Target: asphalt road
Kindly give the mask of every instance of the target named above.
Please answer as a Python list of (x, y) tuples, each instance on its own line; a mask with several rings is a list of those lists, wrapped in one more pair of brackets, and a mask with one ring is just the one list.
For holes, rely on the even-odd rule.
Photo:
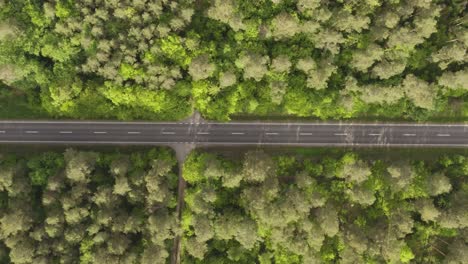
[(0, 143), (84, 144), (131, 145), (171, 145), (179, 143), (193, 143), (197, 145), (278, 145), (305, 146), (435, 146), (468, 147), (468, 124), (399, 124), (377, 123), (366, 124), (356, 123), (288, 123), (242, 122), (220, 123), (212, 123), (208, 122), (196, 123), (175, 122), (171, 123), (153, 122), (115, 122), (85, 121), (0, 121)]

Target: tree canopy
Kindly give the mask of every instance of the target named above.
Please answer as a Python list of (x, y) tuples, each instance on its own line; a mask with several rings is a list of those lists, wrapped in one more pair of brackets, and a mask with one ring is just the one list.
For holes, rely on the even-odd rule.
[[(191, 154), (184, 167), (184, 176), (189, 184), (185, 197), (186, 206), (181, 223), (184, 234), (182, 263), (403, 263), (462, 263), (468, 240), (466, 211), (463, 205), (468, 199), (466, 180), (468, 173), (468, 158), (465, 154), (442, 155), (437, 158), (424, 160), (400, 158), (371, 158), (358, 152), (324, 151), (319, 154), (273, 154), (258, 150), (245, 152), (241, 158), (218, 154), (213, 151), (196, 151)], [(194, 170), (197, 176), (191, 175)]]
[(67, 149), (64, 153), (47, 152), (23, 156), (4, 154), (0, 159), (0, 231), (0, 263), (82, 263), (163, 263), (168, 262), (174, 237), (179, 233), (177, 217), (175, 213), (177, 180), (177, 176), (174, 172), (175, 158), (168, 149), (155, 149), (127, 154), (115, 152), (111, 153), (102, 153)]
[[(149, 149), (90, 151), (75, 149), (21, 152), (15, 153), (0, 152), (0, 262), (8, 264), (65, 263), (170, 263), (175, 241), (181, 241), (181, 263), (298, 263), (464, 263), (468, 241), (466, 207), (468, 196), (466, 180), (468, 173), (468, 156), (459, 152), (439, 152), (421, 158), (395, 155), (377, 155), (365, 151), (309, 150), (303, 149), (280, 153), (257, 149), (232, 153), (195, 150), (180, 169), (187, 182), (183, 196), (179, 196), (176, 160), (173, 152), (166, 148)], [(180, 201), (185, 200), (185, 207), (176, 209)]]
[(358, 1), (350, 0), (328, 1), (304, 0), (196, 0), (151, 1), (131, 0), (112, 1), (36, 0), (2, 1), (0, 15), (0, 64), (1, 98), (30, 106), (23, 110), (56, 117), (141, 119), (180, 119), (188, 115), (194, 107), (209, 119), (226, 120), (238, 115), (286, 115), (337, 119), (366, 117), (423, 120), (434, 118), (464, 119), (468, 116), (466, 70), (468, 41), (466, 37), (466, 2), (445, 0), (419, 1)]

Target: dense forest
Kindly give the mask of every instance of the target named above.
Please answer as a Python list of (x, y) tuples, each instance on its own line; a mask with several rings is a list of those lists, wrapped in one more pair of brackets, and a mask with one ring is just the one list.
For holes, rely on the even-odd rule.
[(0, 0), (0, 117), (7, 118), (40, 116), (76, 118), (163, 119), (181, 119), (196, 109), (209, 119), (227, 120), (234, 116), (294, 116), (326, 119), (335, 118), (381, 118), (427, 120), (465, 120), (468, 116), (468, 83), (467, 56), (468, 38), (467, 2), (462, 0), (255, 0), (167, 0), (155, 1), (133, 0)]
[(253, 150), (245, 153), (243, 158), (221, 156), (210, 152), (194, 152), (184, 165), (184, 178), (190, 183), (185, 195), (186, 206), (181, 223), (184, 234), (182, 263), (258, 263), (262, 264), (337, 263), (465, 263), (468, 258), (468, 183), (468, 155), (440, 155), (437, 159), (421, 160), (370, 158), (352, 152), (329, 154), (318, 152), (312, 155), (273, 155), (260, 150)]
[(86, 264), (111, 263), (133, 264), (138, 263), (145, 264), (166, 263), (172, 249), (173, 238), (179, 233), (177, 217), (175, 213), (177, 181), (177, 174), (174, 173), (176, 162), (172, 152), (167, 149), (155, 149), (124, 154), (116, 152), (110, 153), (101, 153), (69, 149), (64, 152), (46, 152), (24, 156), (9, 154), (0, 154), (0, 263), (31, 264), (75, 263)]
[[(92, 264), (104, 263), (121, 264), (170, 263), (175, 237), (181, 236), (181, 262), (187, 264), (197, 263), (218, 264), (239, 263), (243, 264), (348, 263), (440, 263), (463, 264), (468, 255), (468, 216), (466, 208), (468, 201), (468, 156), (466, 152), (450, 153), (434, 153), (422, 158), (407, 159), (397, 153), (375, 157), (361, 151), (337, 150), (287, 150), (293, 153), (271, 154), (265, 150), (239, 151), (229, 155), (198, 150), (190, 154), (183, 168), (183, 176), (187, 182), (184, 197), (177, 194), (177, 168), (174, 153), (166, 148), (151, 149), (86, 151), (73, 149), (9, 153), (0, 151), (0, 263), (29, 264), (69, 263)], [(179, 221), (176, 206), (182, 197), (186, 203)]]

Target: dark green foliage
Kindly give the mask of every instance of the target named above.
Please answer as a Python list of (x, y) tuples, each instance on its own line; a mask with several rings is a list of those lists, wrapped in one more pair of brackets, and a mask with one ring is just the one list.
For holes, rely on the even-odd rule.
[(176, 203), (177, 177), (174, 173), (176, 162), (172, 152), (164, 147), (145, 151), (101, 153), (68, 149), (63, 153), (47, 152), (22, 156), (4, 153), (0, 155), (0, 260), (4, 263), (106, 263), (168, 263), (175, 235), (182, 234), (182, 263), (411, 263), (462, 263), (466, 255), (467, 232), (466, 205), (468, 201), (466, 178), (468, 174), (468, 156), (457, 154), (439, 154), (430, 158), (407, 160), (403, 158), (365, 158), (364, 153), (340, 151), (327, 152), (318, 150), (274, 155), (258, 149), (245, 152), (241, 158), (223, 156), (212, 152), (196, 151), (189, 156), (183, 168), (183, 174), (188, 182), (184, 197), (186, 206), (179, 221), (176, 215)]
[[(398, 159), (364, 159), (356, 153), (274, 155), (257, 150), (245, 153), (239, 168), (222, 165), (231, 163), (229, 158), (209, 152), (198, 151), (191, 154), (184, 169), (189, 185), (185, 194), (186, 207), (182, 219), (182, 227), (184, 231), (183, 254), (183, 263), (387, 263), (436, 263), (463, 258), (462, 248), (466, 248), (467, 238), (466, 203), (468, 196), (466, 181), (468, 174), (468, 155), (445, 155), (425, 161), (416, 159), (410, 162)], [(254, 177), (249, 167), (263, 167)], [(226, 186), (227, 176), (235, 183)], [(272, 167), (266, 165), (269, 160), (274, 160)], [(269, 171), (267, 177), (260, 177), (265, 171)]]
[(53, 176), (58, 173), (60, 169), (63, 169), (64, 165), (63, 157), (61, 154), (52, 152), (47, 152), (37, 156), (36, 156), (28, 160), (27, 165), (28, 169), (30, 170), (29, 175), (32, 185), (45, 186), (49, 177)]
[[(467, 57), (465, 3), (460, 1), (342, 1), (288, 0), (206, 0), (148, 1), (126, 0), (107, 2), (64, 0), (13, 0), (1, 2), (0, 13), (0, 117), (46, 116), (84, 119), (95, 118), (140, 119), (181, 119), (197, 108), (208, 119), (227, 120), (238, 115), (316, 117), (322, 119), (379, 118), (423, 120), (434, 119), (466, 120), (467, 115), (466, 69)], [(457, 106), (449, 102), (455, 99), (462, 101)]]
[(178, 232), (177, 219), (175, 212), (177, 183), (177, 177), (174, 173), (176, 163), (172, 151), (162, 148), (157, 148), (145, 151), (136, 151), (131, 154), (113, 153), (97, 153), (68, 149), (63, 153), (55, 152), (33, 153), (24, 157), (2, 153), (0, 163), (0, 263), (7, 263), (168, 263), (173, 240)]

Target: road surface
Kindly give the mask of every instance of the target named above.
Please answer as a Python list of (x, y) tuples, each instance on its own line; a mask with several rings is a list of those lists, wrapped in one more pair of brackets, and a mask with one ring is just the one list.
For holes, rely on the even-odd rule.
[(172, 145), (180, 143), (191, 143), (204, 146), (217, 145), (279, 145), (302, 146), (431, 146), (468, 147), (468, 124), (400, 124), (378, 123), (363, 124), (357, 123), (277, 123), (255, 122), (234, 122), (226, 123), (204, 122), (199, 123), (181, 122), (117, 122), (95, 121), (0, 121), (0, 143), (78, 144), (137, 145)]

